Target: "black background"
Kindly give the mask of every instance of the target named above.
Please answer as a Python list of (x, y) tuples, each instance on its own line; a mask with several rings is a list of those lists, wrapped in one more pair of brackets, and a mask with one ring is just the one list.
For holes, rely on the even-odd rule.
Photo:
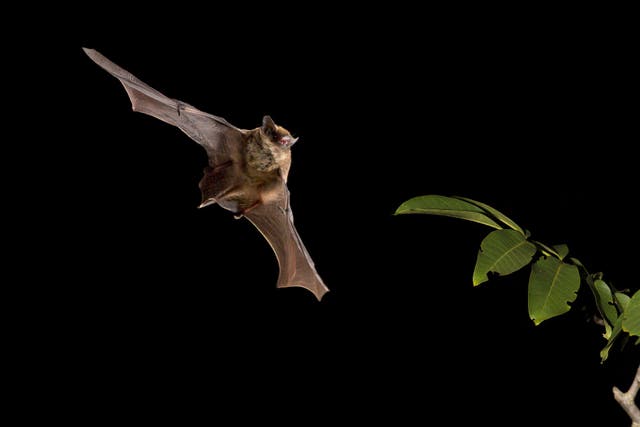
[[(397, 423), (446, 419), (445, 425), (472, 422), (628, 426), (628, 418), (612, 399), (611, 386), (628, 387), (639, 357), (635, 348), (615, 353), (601, 366), (598, 353), (604, 343), (586, 287), (570, 313), (534, 327), (527, 314), (527, 270), (472, 288), (471, 276), (479, 244), (490, 228), (447, 218), (391, 215), (402, 201), (421, 194), (464, 195), (487, 203), (506, 213), (547, 244), (565, 243), (591, 271), (605, 271), (605, 279), (621, 288), (636, 288), (632, 244), (636, 240), (632, 144), (637, 138), (631, 115), (632, 86), (629, 29), (620, 16), (580, 10), (537, 14), (463, 10), (451, 12), (379, 9), (353, 12), (316, 5), (287, 15), (274, 8), (205, 11), (196, 8), (154, 17), (147, 11), (120, 11), (107, 7), (70, 19), (69, 38), (41, 41), (49, 65), (30, 69), (37, 76), (55, 77), (54, 92), (46, 101), (52, 119), (44, 149), (28, 153), (32, 161), (46, 160), (36, 174), (39, 213), (48, 231), (37, 236), (41, 262), (29, 272), (49, 278), (27, 288), (29, 302), (19, 323), (30, 326), (25, 353), (45, 399), (57, 400), (61, 386), (73, 390), (62, 396), (93, 416), (116, 417), (123, 408), (135, 409), (140, 420), (152, 415), (185, 421), (192, 417), (246, 419), (251, 416), (283, 422), (392, 420)], [(320, 303), (305, 289), (276, 289), (277, 264), (271, 249), (252, 225), (215, 206), (199, 210), (198, 182), (207, 160), (202, 149), (180, 131), (150, 117), (133, 113), (122, 85), (87, 58), (80, 47), (94, 48), (161, 92), (223, 117), (240, 128), (254, 128), (267, 113), (301, 139), (294, 149), (289, 184), (298, 229), (330, 291)], [(49, 410), (65, 414), (71, 406), (55, 404)]]

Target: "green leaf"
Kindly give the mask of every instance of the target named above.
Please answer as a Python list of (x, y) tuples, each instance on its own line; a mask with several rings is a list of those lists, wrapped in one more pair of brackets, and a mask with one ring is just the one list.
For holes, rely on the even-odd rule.
[(525, 231), (521, 227), (508, 217), (496, 209), (486, 204), (464, 197), (458, 196), (454, 196), (455, 198), (466, 201), (475, 205), (483, 209), (494, 217), (499, 221), (503, 223), (513, 229), (525, 235)]
[(622, 315), (617, 320), (613, 326), (612, 331), (608, 339), (607, 343), (600, 353), (601, 358), (601, 362), (605, 362), (608, 357), (608, 354), (614, 343), (622, 330)]
[(476, 286), (488, 280), (488, 272), (494, 272), (501, 275), (506, 275), (516, 271), (528, 264), (531, 260), (537, 249), (535, 245), (525, 239), (524, 235), (516, 231), (504, 229), (493, 231), (482, 241), (475, 268), (473, 275), (473, 284)]
[(558, 245), (554, 245), (553, 247), (556, 252), (559, 256), (560, 260), (562, 260), (568, 255), (569, 251), (568, 246), (565, 244), (560, 244)]
[(567, 312), (571, 307), (567, 304), (575, 300), (580, 283), (580, 277), (578, 269), (575, 265), (567, 264), (554, 257), (542, 257), (533, 264), (529, 282), (529, 297), (528, 304), (530, 317), (537, 326), (543, 321)]
[(623, 313), (626, 309), (631, 299), (628, 295), (622, 292), (615, 292), (614, 295), (614, 301), (616, 304), (619, 313)]
[(405, 214), (426, 214), (453, 217), (483, 224), (498, 229), (503, 228), (482, 209), (475, 205), (459, 199), (436, 195), (427, 195), (413, 198), (402, 203), (395, 212), (396, 215)]
[(622, 329), (627, 332), (632, 336), (640, 336), (640, 290), (635, 292), (635, 293), (629, 302), (622, 316)]
[(596, 279), (593, 283), (593, 289), (597, 307), (605, 323), (605, 338), (611, 337), (612, 327), (616, 322), (618, 318), (618, 312), (614, 304), (611, 288), (601, 279)]

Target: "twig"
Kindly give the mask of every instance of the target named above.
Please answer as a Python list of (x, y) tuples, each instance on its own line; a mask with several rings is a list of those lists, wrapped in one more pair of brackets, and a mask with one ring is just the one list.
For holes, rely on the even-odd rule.
[(632, 421), (631, 427), (640, 427), (640, 408), (636, 405), (635, 400), (636, 397), (640, 388), (640, 366), (639, 366), (634, 379), (631, 385), (626, 393), (624, 393), (614, 385), (613, 390), (614, 397), (616, 400), (629, 416)]

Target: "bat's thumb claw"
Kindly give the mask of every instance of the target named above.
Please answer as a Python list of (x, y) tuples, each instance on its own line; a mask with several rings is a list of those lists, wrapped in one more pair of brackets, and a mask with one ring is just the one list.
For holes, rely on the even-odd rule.
[(212, 204), (215, 204), (216, 202), (216, 200), (214, 199), (208, 199), (204, 201), (197, 207), (199, 208), (203, 208)]

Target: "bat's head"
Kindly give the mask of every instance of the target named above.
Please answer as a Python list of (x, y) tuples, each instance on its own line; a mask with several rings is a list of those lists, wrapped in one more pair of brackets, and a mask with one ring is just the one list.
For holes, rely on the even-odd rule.
[(267, 115), (263, 117), (263, 121), (261, 131), (272, 143), (277, 144), (285, 148), (289, 148), (297, 142), (298, 138), (293, 138), (289, 131), (282, 127), (275, 124), (275, 123), (270, 116)]

